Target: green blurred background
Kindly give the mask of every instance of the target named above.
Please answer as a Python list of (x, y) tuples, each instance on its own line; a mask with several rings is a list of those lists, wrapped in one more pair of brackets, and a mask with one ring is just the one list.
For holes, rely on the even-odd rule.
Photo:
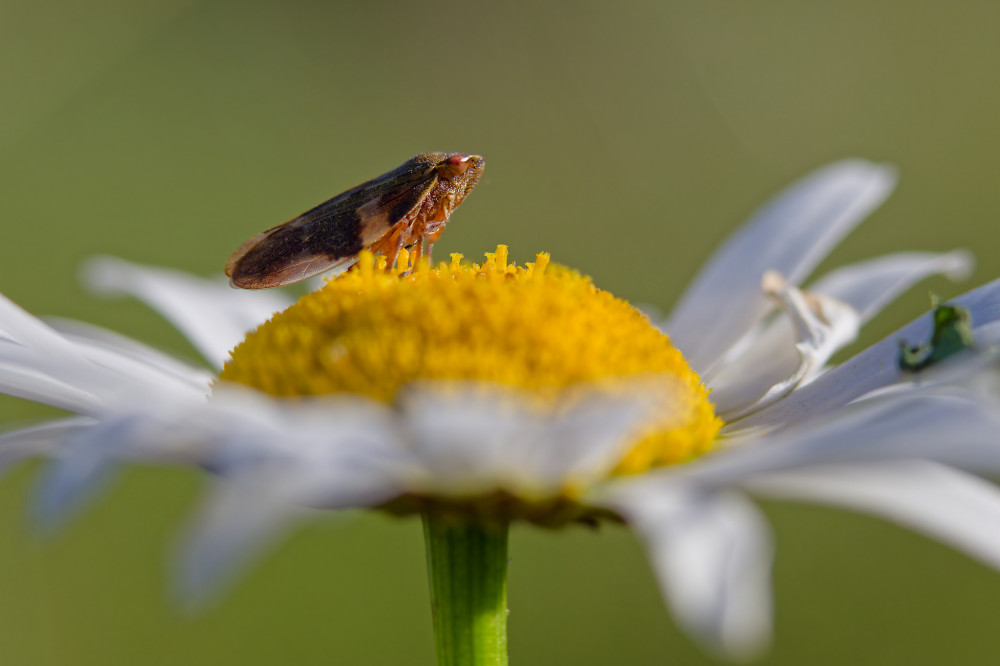
[[(453, 218), (437, 250), (476, 256), (503, 241), (521, 262), (544, 248), (622, 297), (668, 309), (712, 248), (769, 195), (812, 167), (851, 155), (898, 164), (903, 182), (892, 200), (833, 254), (824, 267), (900, 249), (973, 248), (981, 263), (969, 286), (933, 281), (929, 287), (946, 297), (1000, 274), (994, 221), (1000, 210), (996, 162), (1000, 147), (1000, 3), (879, 0), (805, 3), (794, 0), (451, 3), (370, 1), (366, 3), (6, 0), (0, 1), (0, 220), (0, 289), (33, 312), (83, 318), (196, 359), (181, 336), (137, 303), (92, 298), (75, 282), (81, 259), (100, 252), (206, 275), (218, 274), (228, 254), (244, 239), (424, 150), (477, 152), (487, 157), (486, 178)], [(205, 613), (188, 616), (171, 603), (166, 577), (172, 546), (204, 483), (195, 471), (133, 469), (95, 506), (52, 540), (35, 536), (25, 516), (39, 466), (26, 466), (0, 483), (0, 661), (6, 664), (433, 664), (420, 525), (372, 515), (323, 522), (298, 532)], [(776, 532), (777, 636), (767, 664), (993, 664), (1000, 658), (1000, 576), (944, 547), (879, 521), (814, 507), (768, 504)], [(514, 529), (511, 555), (511, 656), (514, 664), (715, 664), (676, 629), (663, 606), (640, 546), (629, 531), (612, 527), (597, 531)], [(869, 343), (927, 308), (927, 287), (921, 287), (887, 310), (864, 334)], [(21, 401), (2, 400), (0, 420), (17, 424), (51, 413)]]

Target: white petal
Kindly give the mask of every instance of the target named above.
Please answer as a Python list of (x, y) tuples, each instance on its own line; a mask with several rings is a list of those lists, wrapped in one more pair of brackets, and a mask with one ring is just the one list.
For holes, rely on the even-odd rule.
[(680, 624), (710, 647), (731, 656), (747, 657), (759, 652), (766, 644), (771, 632), (772, 608), (770, 593), (770, 575), (772, 552), (769, 529), (756, 508), (734, 493), (706, 493), (679, 485), (640, 482), (608, 496), (602, 503), (623, 515), (644, 540), (666, 600)]
[[(354, 459), (335, 463), (328, 461), (321, 465), (297, 465), (280, 462), (251, 467), (217, 483), (209, 498), (200, 508), (195, 521), (188, 529), (182, 544), (178, 569), (179, 592), (187, 601), (200, 602), (216, 593), (249, 565), (260, 558), (283, 536), (305, 519), (324, 514), (306, 511), (305, 506), (321, 506), (326, 509), (337, 509), (376, 506), (401, 492), (397, 481), (391, 478), (390, 467), (379, 463), (377, 454), (355, 451)], [(359, 464), (367, 455), (368, 461)]]
[[(912, 344), (929, 340), (932, 332), (932, 316), (925, 314), (906, 326), (819, 377), (776, 404), (743, 418), (734, 425), (739, 428), (771, 428), (812, 418), (839, 408), (866, 394), (899, 382), (919, 380), (922, 373), (904, 376), (898, 365), (899, 341), (905, 341)], [(995, 343), (994, 338), (1000, 337), (1000, 279), (987, 284), (948, 302), (970, 308), (976, 340), (984, 347)]]
[(67, 350), (54, 353), (10, 343), (0, 343), (0, 392), (91, 415), (106, 411), (123, 401), (134, 401), (145, 395), (151, 399), (155, 396), (175, 394), (193, 396), (204, 396), (206, 388), (196, 386), (178, 377), (109, 350), (91, 350), (86, 343), (80, 346), (73, 344)]
[(86, 358), (99, 364), (114, 368), (121, 368), (124, 358), (139, 362), (128, 367), (142, 366), (153, 368), (201, 390), (207, 394), (214, 376), (210, 373), (167, 355), (160, 351), (136, 341), (103, 328), (73, 320), (57, 318), (47, 318), (46, 323), (77, 347)]
[(147, 424), (137, 417), (122, 417), (99, 422), (88, 428), (77, 431), (61, 441), (60, 446), (65, 453), (48, 466), (40, 479), (33, 508), (33, 519), (45, 530), (51, 530), (62, 525), (69, 516), (91, 501), (108, 484), (117, 468), (117, 459), (105, 453), (117, 442), (123, 442), (142, 435), (142, 426)]
[(111, 416), (61, 442), (62, 454), (48, 467), (40, 485), (35, 514), (44, 527), (56, 526), (81, 504), (93, 497), (120, 461), (138, 461), (198, 465), (230, 478), (266, 469), (276, 485), (266, 491), (297, 499), (298, 503), (337, 509), (355, 502), (363, 505), (401, 490), (403, 480), (413, 475), (413, 461), (400, 445), (387, 408), (350, 399), (318, 400), (307, 405), (226, 389), (221, 398), (210, 401), (179, 400), (119, 409)]
[(0, 350), (0, 393), (60, 408), (80, 414), (96, 415), (102, 413), (106, 401), (91, 393), (35, 371), (21, 367), (20, 363), (14, 365), (3, 358), (3, 350)]
[(140, 404), (121, 418), (134, 418), (142, 436), (116, 441), (113, 454), (118, 457), (153, 462), (169, 462), (204, 466), (221, 474), (279, 460), (286, 460), (299, 464), (325, 464), (354, 456), (360, 460), (377, 459), (386, 467), (410, 464), (410, 458), (402, 448), (395, 415), (389, 405), (356, 396), (323, 396), (308, 400), (275, 398), (237, 385), (223, 384), (216, 387), (210, 401), (174, 401), (149, 408)]
[(231, 389), (224, 392), (223, 405), (207, 404), (200, 426), (219, 450), (209, 452), (208, 467), (223, 476), (184, 539), (179, 562), (179, 591), (186, 600), (200, 602), (211, 596), (253, 561), (261, 557), (279, 538), (311, 514), (304, 507), (332, 510), (378, 505), (406, 491), (405, 483), (415, 475), (412, 459), (399, 443), (396, 431), (387, 422), (390, 412), (385, 407), (355, 400), (331, 398), (303, 406), (240, 393)]
[(497, 486), (498, 478), (505, 475), (508, 457), (504, 449), (507, 443), (535, 439), (541, 426), (538, 415), (516, 398), (514, 392), (500, 388), (480, 390), (472, 387), (419, 385), (403, 395), (401, 401), (404, 417), (404, 430), (412, 436), (411, 448), (424, 470), (424, 478), (415, 482), (428, 484), (426, 488), (459, 495), (478, 492)]
[(678, 388), (670, 378), (645, 381), (637, 380), (614, 391), (585, 389), (554, 410), (550, 404), (540, 410), (538, 403), (511, 388), (470, 384), (421, 384), (406, 394), (402, 403), (406, 417), (405, 430), (413, 433), (412, 450), (425, 469), (424, 484), (436, 493), (468, 494), (501, 488), (525, 495), (547, 496), (569, 484), (585, 483), (605, 475), (617, 462), (635, 432), (655, 414), (658, 423), (669, 421), (662, 406), (672, 404), (668, 396)]
[[(596, 395), (581, 402), (551, 421), (538, 441), (521, 443), (520, 468), (534, 478), (539, 485), (546, 485), (552, 489), (569, 486), (588, 486), (596, 480), (603, 478), (618, 464), (634, 440), (634, 432), (650, 421), (651, 411), (650, 406), (624, 396), (617, 399), (604, 395)], [(662, 415), (656, 421), (661, 424), (668, 422)], [(668, 400), (656, 401), (659, 405), (671, 404)]]
[(176, 581), (178, 594), (187, 604), (202, 604), (216, 594), (240, 572), (262, 557), (270, 547), (306, 517), (306, 510), (277, 497), (274, 486), (269, 479), (249, 475), (240, 482), (220, 482), (208, 499), (200, 507), (194, 523), (187, 528), (178, 551)]
[(376, 460), (383, 469), (408, 470), (412, 467), (412, 456), (405, 450), (397, 422), (398, 417), (388, 405), (356, 396), (323, 396), (310, 400), (278, 399), (241, 387), (222, 385), (216, 389), (212, 399), (193, 412), (186, 420), (184, 436), (190, 442), (200, 441), (210, 459), (201, 461), (222, 474), (249, 466), (283, 460), (303, 465), (358, 464)]
[(7, 394), (83, 413), (93, 413), (103, 403), (93, 384), (93, 366), (81, 359), (76, 347), (45, 324), (0, 294), (0, 382), (0, 391)]
[(25, 346), (29, 346), (43, 352), (58, 355), (75, 353), (72, 345), (40, 320), (19, 307), (4, 295), (0, 294), (0, 335), (3, 339), (0, 346), (16, 343)]
[(748, 488), (756, 493), (775, 498), (802, 500), (835, 505), (887, 518), (950, 545), (995, 568), (1000, 568), (1000, 489), (983, 480), (934, 463), (904, 460), (889, 463), (814, 467), (757, 478), (751, 481)]
[(868, 261), (849, 265), (828, 273), (809, 287), (809, 291), (827, 295), (847, 303), (857, 310), (862, 324), (868, 321), (889, 303), (916, 283), (936, 274), (943, 274), (953, 280), (965, 279), (970, 275), (974, 264), (972, 254), (959, 250), (947, 253), (912, 252), (891, 254)]
[(884, 460), (923, 459), (988, 474), (1000, 473), (1000, 405), (995, 399), (946, 388), (916, 391), (860, 402), (828, 416), (799, 424), (768, 435), (749, 436), (734, 446), (690, 465), (662, 473), (707, 487), (724, 487), (740, 484), (759, 475), (825, 464), (842, 464)]
[(89, 339), (76, 340), (67, 338), (0, 295), (0, 391), (88, 415), (98, 415), (124, 400), (153, 399), (157, 396), (175, 394), (191, 396), (204, 395), (206, 379), (194, 380), (195, 372), (179, 373), (149, 362), (135, 354), (131, 347), (119, 350), (107, 345), (99, 346)]
[(715, 253), (685, 293), (665, 327), (696, 372), (703, 374), (771, 308), (758, 287), (765, 271), (774, 270), (786, 275), (793, 284), (799, 284), (841, 239), (886, 198), (895, 185), (896, 177), (893, 169), (859, 160), (848, 160), (825, 167), (795, 184), (765, 206)]
[(856, 311), (848, 305), (827, 296), (802, 292), (789, 285), (778, 273), (768, 272), (761, 289), (778, 303), (784, 316), (771, 323), (757, 338), (754, 345), (733, 361), (724, 365), (707, 380), (713, 390), (712, 399), (723, 419), (732, 421), (774, 403), (790, 393), (801, 383), (820, 371), (832, 355), (856, 338), (859, 325)]
[(47, 531), (59, 527), (75, 512), (94, 499), (109, 482), (119, 464), (124, 461), (145, 460), (159, 462), (182, 461), (189, 464), (203, 464), (207, 458), (203, 447), (189, 439), (197, 426), (186, 417), (200, 405), (198, 401), (164, 395), (162, 400), (152, 403), (144, 402), (127, 406), (123, 403), (87, 428), (66, 432), (57, 442), (59, 453), (46, 468), (39, 482), (32, 511), (36, 521)]
[(97, 421), (86, 417), (73, 417), (46, 422), (42, 424), (0, 434), (0, 472), (4, 471), (14, 464), (26, 458), (53, 455), (61, 449), (61, 443), (85, 428), (92, 427)]
[(282, 293), (273, 291), (246, 291), (233, 289), (222, 281), (205, 280), (174, 270), (141, 266), (110, 257), (92, 259), (84, 268), (86, 281), (97, 290), (109, 294), (129, 294), (145, 302), (158, 311), (186, 335), (191, 342), (215, 368), (221, 368), (233, 348), (251, 331), (275, 313), (290, 306), (291, 299)]

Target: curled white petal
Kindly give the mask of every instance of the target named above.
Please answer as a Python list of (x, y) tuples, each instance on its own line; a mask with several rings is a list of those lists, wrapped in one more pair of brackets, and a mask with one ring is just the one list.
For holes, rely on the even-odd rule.
[(895, 186), (896, 176), (892, 168), (859, 160), (847, 160), (823, 168), (793, 185), (765, 206), (713, 255), (680, 300), (665, 328), (697, 373), (703, 374), (771, 308), (757, 287), (766, 271), (775, 270), (788, 277), (792, 284), (799, 284), (839, 241), (884, 200)]
[(771, 323), (758, 338), (752, 348), (721, 368), (708, 382), (713, 389), (712, 398), (720, 415), (727, 421), (733, 421), (776, 402), (796, 389), (800, 384), (819, 371), (835, 352), (855, 339), (859, 326), (857, 312), (847, 304), (823, 295), (803, 292), (793, 287), (776, 272), (768, 272), (764, 278), (762, 289), (776, 301), (784, 315)]
[[(898, 345), (900, 340), (912, 343), (929, 340), (932, 332), (932, 316), (925, 314), (852, 358), (826, 372), (814, 381), (802, 387), (779, 403), (763, 409), (742, 419), (739, 423), (740, 428), (766, 429), (810, 419), (833, 411), (867, 394), (897, 383), (919, 380), (920, 376), (904, 376), (898, 365)], [(972, 318), (974, 335), (981, 346), (986, 347), (1000, 341), (1000, 280), (996, 280), (948, 302), (969, 308)]]
[[(974, 263), (969, 253), (961, 250), (947, 253), (914, 252), (893, 254), (843, 267), (825, 275), (808, 288), (811, 298), (844, 303), (851, 308), (845, 312), (860, 326), (867, 322), (887, 304), (919, 281), (939, 273), (955, 280), (967, 277)], [(738, 418), (733, 412), (741, 406), (749, 405), (773, 386), (791, 376), (801, 356), (795, 346), (796, 340), (791, 321), (784, 317), (776, 317), (754, 327), (737, 342), (704, 378), (713, 391), (712, 399), (721, 415), (728, 418)], [(821, 364), (813, 364), (808, 376), (816, 374)]]

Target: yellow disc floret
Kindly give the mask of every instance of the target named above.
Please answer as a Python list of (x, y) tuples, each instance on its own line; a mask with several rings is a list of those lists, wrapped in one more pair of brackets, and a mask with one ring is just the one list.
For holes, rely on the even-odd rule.
[(385, 271), (384, 260), (363, 252), (356, 268), (333, 280), (265, 323), (236, 348), (220, 379), (248, 385), (277, 396), (311, 396), (339, 393), (361, 394), (391, 403), (405, 386), (417, 380), (471, 380), (517, 387), (544, 397), (584, 384), (641, 376), (670, 375), (684, 388), (663, 411), (672, 415), (668, 427), (652, 424), (618, 466), (618, 473), (632, 473), (688, 459), (710, 448), (720, 425), (703, 385), (665, 335), (634, 307), (593, 285), (590, 279), (562, 266), (550, 264), (547, 253), (521, 268), (507, 261), (507, 247), (501, 246), (481, 264), (463, 263), (460, 254), (434, 267), (421, 263), (412, 267), (404, 250), (395, 268)]

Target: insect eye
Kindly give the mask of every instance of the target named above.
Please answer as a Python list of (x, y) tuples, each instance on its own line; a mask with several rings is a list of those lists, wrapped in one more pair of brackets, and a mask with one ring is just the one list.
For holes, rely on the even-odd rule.
[(471, 156), (463, 154), (456, 154), (449, 157), (442, 162), (438, 168), (442, 176), (449, 178), (464, 174), (472, 163)]

